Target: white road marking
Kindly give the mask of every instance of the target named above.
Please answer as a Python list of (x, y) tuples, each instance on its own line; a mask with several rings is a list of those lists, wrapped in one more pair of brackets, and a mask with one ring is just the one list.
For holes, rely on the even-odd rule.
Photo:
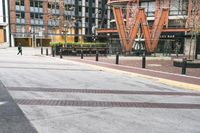
[(8, 102), (2, 101), (4, 102), (0, 102), (0, 106), (6, 104)]

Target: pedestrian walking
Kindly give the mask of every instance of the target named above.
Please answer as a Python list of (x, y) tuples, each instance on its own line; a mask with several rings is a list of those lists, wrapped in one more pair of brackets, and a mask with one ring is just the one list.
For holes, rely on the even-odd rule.
[(20, 42), (18, 46), (18, 51), (17, 55), (21, 54), (22, 56), (22, 47)]

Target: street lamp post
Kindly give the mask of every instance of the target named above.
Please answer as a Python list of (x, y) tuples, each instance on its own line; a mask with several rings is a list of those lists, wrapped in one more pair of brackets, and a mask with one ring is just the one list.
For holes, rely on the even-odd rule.
[[(93, 25), (92, 28), (92, 35), (94, 43), (96, 43), (96, 37), (97, 33), (96, 35), (96, 30), (98, 27), (98, 25)], [(95, 14), (94, 16), (96, 16), (96, 15), (101, 13), (101, 10), (98, 10)]]

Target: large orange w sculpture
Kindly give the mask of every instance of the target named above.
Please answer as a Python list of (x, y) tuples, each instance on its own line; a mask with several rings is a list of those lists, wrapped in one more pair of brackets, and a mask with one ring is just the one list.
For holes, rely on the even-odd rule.
[[(155, 20), (153, 26), (150, 31), (147, 20), (147, 17), (143, 8), (139, 8), (136, 10), (135, 17), (132, 24), (128, 26), (127, 25), (128, 23), (125, 24), (123, 17), (122, 9), (119, 7), (113, 7), (113, 12), (115, 17), (117, 28), (119, 35), (123, 52), (128, 52), (132, 51), (132, 46), (135, 40), (138, 30), (141, 24), (143, 34), (144, 34), (145, 43), (146, 51), (149, 53), (155, 52), (154, 51), (157, 46), (159, 39), (161, 33), (164, 26), (166, 22), (166, 18), (168, 17), (168, 9), (166, 8), (162, 8), (158, 17), (155, 17)], [(127, 27), (130, 29), (129, 31), (127, 28)]]

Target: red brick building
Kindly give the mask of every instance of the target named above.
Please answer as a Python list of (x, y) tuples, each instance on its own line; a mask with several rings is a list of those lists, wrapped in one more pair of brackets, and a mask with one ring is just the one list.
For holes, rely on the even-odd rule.
[[(104, 18), (106, 22), (108, 18), (105, 8), (106, 0), (10, 0), (11, 35), (12, 42), (15, 46), (19, 43), (26, 46), (34, 46), (49, 45), (49, 41), (64, 41), (65, 36), (67, 36), (67, 41), (76, 41), (74, 42), (83, 41), (92, 41), (92, 27), (94, 26), (99, 27), (102, 22), (98, 21)], [(72, 20), (74, 17), (76, 20), (73, 25), (73, 28), (65, 29), (66, 21)], [(61, 40), (53, 40), (59, 38)]]

